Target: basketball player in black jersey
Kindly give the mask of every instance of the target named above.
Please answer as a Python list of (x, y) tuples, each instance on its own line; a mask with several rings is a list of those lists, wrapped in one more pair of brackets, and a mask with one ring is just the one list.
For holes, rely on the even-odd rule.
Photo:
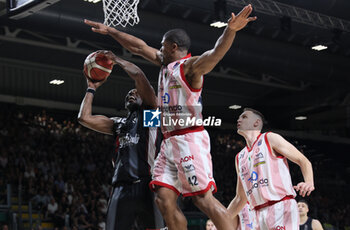
[(111, 51), (98, 51), (103, 53), (116, 64), (123, 68), (127, 73), (135, 82), (136, 88), (129, 91), (125, 98), (125, 106), (128, 111), (127, 117), (115, 117), (109, 118), (102, 115), (91, 115), (93, 97), (96, 89), (105, 82), (93, 82), (87, 77), (87, 82), (88, 88), (81, 105), (78, 117), (79, 122), (86, 127), (98, 132), (115, 136), (115, 148), (114, 175), (112, 181), (112, 185), (113, 189), (109, 200), (106, 225), (106, 230), (130, 230), (135, 220), (139, 221), (138, 225), (140, 229), (158, 229), (163, 227), (163, 220), (160, 213), (155, 204), (153, 194), (149, 188), (148, 185), (151, 180), (151, 172), (153, 165), (153, 160), (159, 151), (161, 140), (161, 132), (156, 128), (147, 128), (143, 127), (143, 109), (152, 109), (156, 108), (156, 99), (155, 92), (141, 69), (135, 65), (116, 56)]
[(308, 204), (305, 200), (302, 200), (298, 201), (298, 207), (300, 220), (299, 227), (300, 225), (300, 230), (323, 230), (323, 228), (320, 222), (316, 219), (314, 219), (310, 217), (308, 217), (309, 207), (308, 209)]

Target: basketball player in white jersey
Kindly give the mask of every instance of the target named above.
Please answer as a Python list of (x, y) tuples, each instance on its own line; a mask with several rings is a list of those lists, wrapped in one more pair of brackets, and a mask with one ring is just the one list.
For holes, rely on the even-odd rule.
[[(245, 138), (247, 146), (237, 154), (236, 159), (237, 182), (236, 195), (230, 204), (228, 210), (235, 217), (244, 206), (248, 200), (250, 204), (254, 208), (256, 215), (257, 229), (270, 230), (299, 230), (299, 216), (297, 204), (294, 198), (296, 195), (295, 189), (302, 196), (309, 195), (314, 189), (313, 171), (310, 161), (299, 151), (291, 144), (278, 134), (270, 132), (266, 133), (261, 133), (263, 125), (263, 115), (259, 112), (253, 109), (246, 108), (237, 121), (237, 132)], [(299, 165), (304, 178), (304, 182), (300, 182), (293, 188), (288, 166), (287, 159)]]
[[(249, 17), (252, 11), (252, 6), (248, 5), (236, 16), (232, 13), (227, 26), (212, 50), (207, 51), (200, 56), (191, 57), (188, 53), (190, 45), (190, 40), (186, 32), (180, 29), (171, 30), (164, 34), (161, 44), (162, 46), (160, 50), (150, 47), (142, 40), (133, 36), (96, 22), (85, 20), (85, 23), (93, 27), (92, 31), (111, 36), (133, 54), (138, 55), (155, 64), (161, 66), (158, 89), (158, 105), (162, 112), (162, 118), (169, 112), (173, 114), (165, 118), (175, 121), (184, 118), (179, 114), (189, 114), (188, 118), (200, 119), (202, 115), (201, 94), (203, 82), (203, 75), (209, 73), (224, 56), (231, 46), (237, 32), (245, 27), (250, 21), (254, 21), (257, 17)], [(209, 136), (202, 125), (178, 124), (164, 125), (162, 120), (162, 130), (164, 137), (159, 155), (156, 160), (151, 185), (156, 193), (156, 202), (170, 230), (182, 230), (187, 229), (187, 221), (176, 202), (179, 194), (191, 197), (196, 206), (208, 216), (219, 230), (235, 229), (226, 208), (212, 195), (212, 191), (216, 191), (216, 186), (213, 178)]]

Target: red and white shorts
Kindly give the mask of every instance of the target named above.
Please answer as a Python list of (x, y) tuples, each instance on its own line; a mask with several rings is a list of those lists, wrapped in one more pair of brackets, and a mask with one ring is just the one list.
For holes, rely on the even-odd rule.
[(260, 209), (256, 211), (256, 215), (257, 229), (260, 230), (299, 230), (299, 215), (298, 211), (297, 202), (293, 199), (289, 199), (274, 204), (270, 206)]
[(251, 208), (248, 203), (247, 203), (238, 215), (239, 217), (239, 221), (238, 225), (237, 230), (255, 230), (257, 225), (255, 220), (256, 216), (254, 209)]
[(210, 151), (210, 141), (209, 136), (206, 130), (198, 132), (192, 132), (181, 135), (172, 136), (162, 141), (160, 153), (158, 155), (155, 161), (155, 165), (153, 171), (153, 179), (150, 185), (153, 190), (156, 185), (166, 187), (175, 191), (179, 196), (180, 192), (184, 197), (189, 196), (193, 196), (205, 193), (210, 189), (214, 192), (217, 190), (212, 171), (212, 163)]

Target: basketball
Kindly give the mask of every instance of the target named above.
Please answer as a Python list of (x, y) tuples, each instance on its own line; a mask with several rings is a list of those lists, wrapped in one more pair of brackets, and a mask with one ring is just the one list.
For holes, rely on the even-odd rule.
[(87, 57), (84, 62), (84, 72), (87, 77), (96, 82), (105, 80), (110, 74), (112, 71), (113, 66), (113, 62), (109, 59), (102, 53), (101, 53), (94, 52), (87, 56)]

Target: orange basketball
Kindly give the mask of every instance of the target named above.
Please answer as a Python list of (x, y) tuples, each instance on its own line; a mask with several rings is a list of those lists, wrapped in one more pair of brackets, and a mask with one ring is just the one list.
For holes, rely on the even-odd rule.
[(84, 72), (87, 77), (96, 82), (105, 80), (108, 77), (112, 71), (113, 66), (113, 62), (109, 59), (102, 53), (92, 52), (94, 53), (89, 54), (85, 60), (84, 65)]

